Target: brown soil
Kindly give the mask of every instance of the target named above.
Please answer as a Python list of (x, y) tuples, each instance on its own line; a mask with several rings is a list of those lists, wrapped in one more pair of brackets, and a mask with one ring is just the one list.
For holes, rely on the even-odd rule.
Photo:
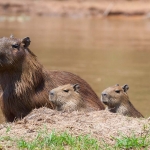
[(51, 16), (65, 16), (78, 17), (82, 17), (89, 16), (87, 17), (96, 16), (109, 16), (113, 15), (118, 16), (122, 15), (127, 16), (141, 16), (145, 15), (149, 16), (150, 8), (150, 1), (148, 0), (4, 0), (0, 0), (0, 14), (6, 14), (10, 15), (11, 14), (21, 14), (23, 13), (29, 15), (37, 15), (44, 16), (42, 15)]
[[(10, 130), (7, 134), (7, 136), (21, 138), (19, 137), (23, 137), (26, 139), (31, 139), (35, 138), (35, 134), (36, 136), (38, 131), (46, 126), (48, 130), (48, 132), (50, 132), (54, 130), (58, 132), (62, 132), (67, 131), (73, 135), (85, 135), (89, 134), (93, 137), (94, 137), (100, 141), (104, 138), (104, 141), (110, 144), (114, 144), (114, 139), (111, 137), (116, 137), (120, 135), (120, 133), (124, 135), (130, 135), (133, 133), (137, 134), (135, 135), (140, 135), (144, 133), (145, 131), (144, 127), (149, 126), (149, 119), (146, 119), (127, 117), (118, 114), (114, 114), (103, 110), (104, 111), (96, 111), (87, 113), (81, 112), (77, 112), (75, 111), (71, 113), (64, 113), (46, 108), (39, 108), (41, 109), (36, 109), (34, 110), (27, 116), (23, 119), (19, 121), (17, 121), (13, 123), (5, 123), (0, 125), (0, 135), (2, 136), (6, 136), (6, 131), (9, 126)], [(3, 147), (7, 145), (7, 141), (3, 142), (0, 141), (0, 145)], [(14, 148), (8, 146), (7, 148), (9, 149), (13, 149)]]

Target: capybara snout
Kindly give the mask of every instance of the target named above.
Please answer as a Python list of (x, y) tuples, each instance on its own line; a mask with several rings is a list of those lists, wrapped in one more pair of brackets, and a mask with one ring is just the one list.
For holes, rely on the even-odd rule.
[(102, 94), (102, 97), (106, 97), (107, 95), (107, 93), (106, 92), (102, 92), (101, 96)]
[(54, 90), (51, 90), (49, 93), (49, 99), (51, 102), (53, 98), (55, 93)]

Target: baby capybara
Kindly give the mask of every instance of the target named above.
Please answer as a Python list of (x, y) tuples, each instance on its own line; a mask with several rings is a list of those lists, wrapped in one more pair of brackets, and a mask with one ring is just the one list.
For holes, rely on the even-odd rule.
[(82, 98), (91, 106), (91, 105), (96, 109), (100, 110), (104, 109), (104, 105), (100, 102), (98, 97), (86, 81), (85, 81), (78, 76), (73, 74), (69, 72), (61, 71), (53, 71), (47, 72), (43, 67), (38, 61), (35, 55), (29, 49), (30, 42), (30, 38), (28, 37), (22, 39), (18, 39), (11, 36), (10, 38), (4, 37), (0, 39), (0, 84), (3, 92), (2, 95), (2, 100), (1, 107), (4, 115), (7, 121), (13, 121), (18, 118), (22, 118), (28, 114), (32, 109), (37, 108), (44, 106), (48, 107), (52, 109), (56, 107), (49, 101), (49, 90), (65, 84), (72, 84), (79, 83), (81, 87), (80, 93)]
[(129, 86), (127, 84), (123, 86), (119, 86), (119, 84), (114, 85), (116, 86), (109, 87), (102, 92), (101, 97), (101, 101), (107, 106), (106, 110), (107, 108), (110, 112), (122, 114), (122, 115), (127, 116), (138, 118), (143, 117), (143, 115), (135, 109), (135, 108), (132, 104), (129, 99), (129, 96), (127, 95), (127, 91), (129, 88)]
[(95, 110), (92, 105), (88, 107), (87, 106), (86, 101), (83, 100), (80, 94), (80, 88), (79, 84), (65, 84), (67, 85), (63, 85), (53, 89), (49, 92), (49, 100), (55, 105), (57, 110), (60, 111), (68, 112), (77, 111), (88, 111)]

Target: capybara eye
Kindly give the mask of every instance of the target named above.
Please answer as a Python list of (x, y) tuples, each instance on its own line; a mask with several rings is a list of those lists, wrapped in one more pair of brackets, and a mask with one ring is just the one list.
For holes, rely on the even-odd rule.
[(14, 44), (13, 43), (12, 48), (18, 48), (20, 46), (18, 44)]
[(119, 93), (120, 93), (120, 90), (117, 90), (114, 92)]
[(63, 91), (68, 93), (69, 91), (70, 90), (65, 90)]

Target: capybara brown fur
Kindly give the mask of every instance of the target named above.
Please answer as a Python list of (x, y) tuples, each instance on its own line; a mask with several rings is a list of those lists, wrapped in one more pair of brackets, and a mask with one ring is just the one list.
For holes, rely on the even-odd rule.
[(81, 96), (80, 93), (80, 88), (79, 84), (65, 84), (67, 85), (63, 85), (53, 89), (49, 92), (49, 100), (55, 105), (57, 110), (60, 111), (68, 112), (77, 111), (91, 111), (92, 109), (92, 107), (87, 107), (86, 102), (88, 101), (84, 101)]
[(38, 61), (34, 53), (28, 48), (30, 44), (30, 38), (28, 37), (21, 39), (15, 38), (11, 35), (8, 39), (7, 37), (0, 38), (0, 84), (3, 92), (2, 95), (2, 102), (1, 107), (6, 120), (11, 122), (15, 119), (20, 119), (27, 115), (32, 109), (37, 108), (44, 106), (54, 109), (56, 107), (49, 100), (49, 90), (57, 87), (61, 85), (79, 83), (81, 87), (80, 93), (82, 98), (87, 101), (88, 105), (98, 110), (104, 109), (104, 105), (100, 102), (98, 97), (89, 84), (78, 76), (69, 72), (61, 71), (53, 71), (47, 72), (43, 67)]
[(143, 117), (143, 115), (135, 109), (135, 108), (132, 104), (129, 99), (129, 96), (127, 95), (127, 91), (129, 88), (130, 87), (126, 84), (122, 86), (119, 86), (119, 84), (114, 85), (116, 86), (109, 87), (104, 90), (101, 95), (101, 101), (107, 106), (106, 109), (108, 109), (110, 112), (117, 113), (121, 114), (125, 116), (129, 116), (131, 117), (138, 118)]

